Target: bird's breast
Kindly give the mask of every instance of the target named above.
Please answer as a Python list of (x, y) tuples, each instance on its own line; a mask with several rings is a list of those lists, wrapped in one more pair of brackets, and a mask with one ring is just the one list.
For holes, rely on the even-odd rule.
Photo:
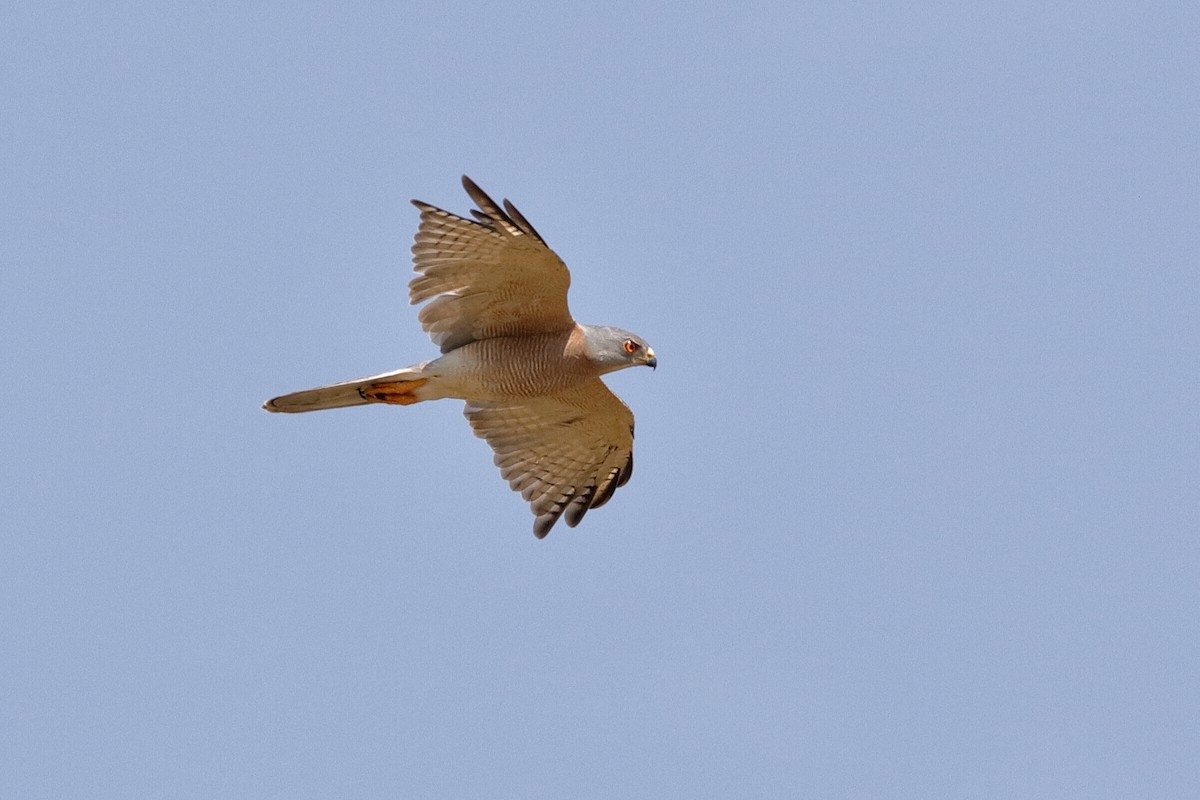
[(554, 394), (597, 376), (599, 372), (588, 360), (577, 355), (570, 334), (542, 334), (540, 335), (490, 338), (469, 343), (446, 354), (433, 363), (443, 390), (448, 396), (466, 399), (497, 401)]

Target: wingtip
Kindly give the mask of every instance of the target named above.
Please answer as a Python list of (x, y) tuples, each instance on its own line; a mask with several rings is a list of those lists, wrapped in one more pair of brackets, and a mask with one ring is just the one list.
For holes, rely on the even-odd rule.
[(558, 515), (544, 514), (535, 519), (533, 529), (533, 533), (537, 539), (544, 539), (557, 522)]

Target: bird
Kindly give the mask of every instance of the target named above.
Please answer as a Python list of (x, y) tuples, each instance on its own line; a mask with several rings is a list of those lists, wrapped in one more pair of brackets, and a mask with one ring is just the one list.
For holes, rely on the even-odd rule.
[(410, 304), (422, 304), (417, 319), (442, 354), (438, 357), (390, 372), (286, 394), (267, 401), (262, 407), (269, 412), (295, 413), (372, 404), (408, 405), (440, 399), (463, 399), (464, 414), (476, 435), (489, 443), (502, 478), (527, 501), (534, 516), (533, 534), (542, 540), (562, 516), (571, 528), (579, 524), (589, 510), (604, 505), (631, 477), (633, 465), (634, 414), (600, 379), (603, 375), (633, 366), (658, 367), (654, 351), (644, 338), (617, 327), (576, 323), (567, 306), (570, 270), (508, 198), (500, 206), (465, 174), (462, 185), (476, 206), (469, 219), (415, 199), (420, 218), (412, 251), (415, 276), (408, 285)]

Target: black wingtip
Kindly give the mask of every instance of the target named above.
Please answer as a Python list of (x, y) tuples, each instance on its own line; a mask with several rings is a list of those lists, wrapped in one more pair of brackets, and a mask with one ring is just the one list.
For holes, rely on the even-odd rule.
[(506, 197), (503, 201), (504, 207), (509, 216), (523, 232), (544, 243), (544, 239), (513, 204)]
[(508, 222), (507, 218), (502, 210), (489, 195), (467, 176), (463, 174), (462, 179), (463, 187), (471, 199), (475, 202), (479, 209), (499, 223)]
[(536, 538), (540, 540), (545, 538), (553, 527), (559, 518), (557, 514), (546, 514), (536, 518), (533, 528), (533, 532)]
[(597, 485), (593, 482), (583, 493), (576, 496), (567, 507), (564, 514), (565, 519), (568, 526), (574, 528), (580, 523), (590, 507), (591, 507), (597, 490)]

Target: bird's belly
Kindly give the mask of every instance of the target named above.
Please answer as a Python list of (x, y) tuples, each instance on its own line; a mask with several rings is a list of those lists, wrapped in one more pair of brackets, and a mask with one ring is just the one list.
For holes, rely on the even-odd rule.
[(439, 391), (443, 396), (482, 401), (499, 401), (555, 394), (593, 377), (595, 373), (575, 359), (563, 357), (562, 345), (554, 341), (542, 341), (543, 337), (512, 337), (505, 339), (488, 339), (470, 343), (448, 353), (429, 365), (436, 370)]

